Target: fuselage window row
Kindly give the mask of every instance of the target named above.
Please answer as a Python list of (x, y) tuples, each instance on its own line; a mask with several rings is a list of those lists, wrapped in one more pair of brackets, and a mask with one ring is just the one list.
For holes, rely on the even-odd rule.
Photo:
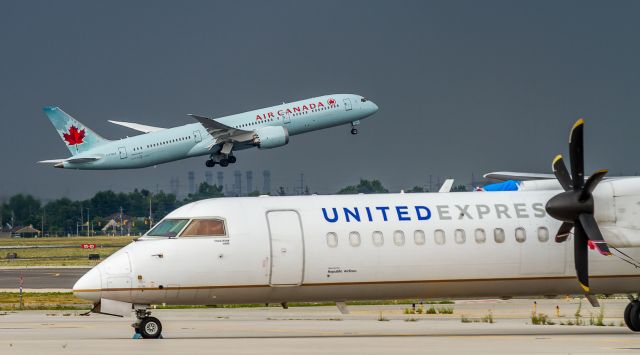
[[(478, 244), (484, 244), (487, 239), (485, 229), (481, 228), (475, 228), (473, 235), (473, 240)], [(349, 244), (353, 247), (359, 247), (362, 243), (361, 234), (357, 231), (351, 231), (348, 235)], [(434, 241), (435, 245), (444, 245), (446, 242), (446, 232), (442, 229), (436, 229), (433, 233)], [(422, 230), (415, 230), (413, 233), (414, 244), (420, 246), (426, 244), (426, 233)], [(405, 232), (401, 230), (395, 230), (392, 235), (394, 245), (399, 246), (405, 245)], [(467, 240), (466, 233), (464, 229), (459, 228), (454, 230), (454, 240), (456, 244), (465, 244)], [(503, 228), (496, 228), (493, 231), (494, 241), (497, 245), (506, 242), (506, 235)], [(375, 231), (371, 234), (373, 246), (380, 247), (384, 245), (384, 235), (382, 231)], [(545, 243), (549, 241), (549, 231), (547, 227), (539, 227), (537, 230), (537, 238), (540, 243)], [(522, 227), (517, 227), (514, 232), (514, 238), (517, 243), (524, 243), (526, 240), (526, 230)], [(338, 234), (334, 232), (330, 232), (326, 234), (328, 247), (334, 248), (338, 246)]]

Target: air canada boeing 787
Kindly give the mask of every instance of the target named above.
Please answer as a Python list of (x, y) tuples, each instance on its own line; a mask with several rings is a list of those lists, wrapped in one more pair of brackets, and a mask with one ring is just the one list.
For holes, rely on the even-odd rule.
[(269, 149), (286, 145), (289, 141), (289, 136), (350, 123), (352, 134), (357, 134), (356, 125), (363, 119), (375, 113), (378, 109), (376, 104), (359, 95), (347, 94), (333, 94), (294, 102), (214, 119), (198, 115), (190, 114), (197, 122), (192, 124), (171, 128), (162, 128), (134, 123), (115, 121), (110, 122), (145, 133), (132, 137), (112, 141), (105, 139), (57, 107), (45, 107), (44, 111), (72, 154), (69, 158), (39, 161), (42, 163), (51, 163), (58, 168), (96, 170), (130, 169), (147, 167), (196, 156), (210, 155), (205, 166), (212, 167), (218, 164), (223, 167), (236, 162), (233, 152), (254, 147)]
[(640, 332), (640, 302), (635, 295), (639, 291), (640, 227), (640, 177), (616, 177), (603, 179), (607, 171), (598, 171), (584, 178), (583, 121), (579, 120), (572, 130), (570, 140), (570, 171), (559, 155), (553, 162), (554, 179), (511, 181), (486, 186), (484, 192), (431, 193), (225, 198), (204, 200), (185, 205), (172, 212), (142, 237), (115, 253), (85, 274), (74, 286), (74, 294), (94, 302), (94, 312), (124, 316), (135, 313), (135, 332), (145, 338), (158, 338), (162, 330), (161, 322), (150, 314), (152, 304), (186, 304), (281, 303), (296, 301), (344, 301), (369, 299), (521, 297), (584, 294), (594, 306), (599, 302), (593, 295), (620, 293), (629, 295), (630, 301), (624, 313), (625, 322), (630, 329)]

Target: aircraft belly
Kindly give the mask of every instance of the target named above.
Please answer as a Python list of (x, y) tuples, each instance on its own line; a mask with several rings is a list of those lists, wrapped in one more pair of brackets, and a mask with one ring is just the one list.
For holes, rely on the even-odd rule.
[[(470, 298), (528, 297), (533, 296), (561, 296), (569, 294), (582, 295), (582, 291), (576, 283), (574, 277), (542, 277), (538, 278), (495, 279), (481, 280), (468, 279), (464, 280), (418, 281), (375, 283), (315, 284), (292, 287), (272, 287), (265, 285), (224, 287), (171, 289), (165, 292), (153, 291), (146, 291), (144, 296), (135, 300), (140, 303), (195, 304), (230, 304), (253, 303), (310, 302), (353, 300), (414, 299), (445, 298), (459, 299)], [(592, 277), (592, 287), (596, 293), (627, 293), (636, 291), (640, 279), (640, 275), (620, 275), (607, 277)], [(127, 301), (129, 294), (121, 290), (120, 292), (103, 292), (103, 298)]]

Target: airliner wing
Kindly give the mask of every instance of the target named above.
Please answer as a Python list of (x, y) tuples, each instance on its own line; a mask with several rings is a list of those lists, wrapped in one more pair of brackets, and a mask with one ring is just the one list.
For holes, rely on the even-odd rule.
[(119, 125), (136, 130), (141, 132), (146, 133), (154, 132), (164, 130), (165, 128), (151, 126), (134, 123), (118, 121), (111, 120), (107, 120), (110, 122), (114, 124)]
[(195, 119), (199, 122), (206, 128), (208, 133), (215, 139), (215, 144), (217, 144), (226, 141), (244, 141), (251, 138), (245, 134), (254, 132), (250, 130), (244, 130), (229, 126), (207, 117), (193, 114), (187, 114), (191, 117)]
[(99, 156), (90, 156), (88, 157), (84, 157), (72, 158), (74, 157), (63, 159), (57, 159), (38, 161), (38, 163), (53, 164), (57, 164), (66, 162), (71, 163), (83, 163), (95, 161), (101, 159), (101, 157)]
[(533, 180), (537, 180), (556, 179), (555, 174), (533, 173), (511, 172), (493, 172), (485, 174), (484, 177), (488, 179), (492, 179), (502, 181), (513, 180), (524, 181)]
[(187, 114), (199, 122), (210, 132), (215, 131), (213, 132), (220, 131), (230, 131), (237, 132), (241, 133), (250, 132), (245, 130), (235, 128), (235, 127), (228, 126), (215, 120), (211, 118), (206, 117), (193, 114)]

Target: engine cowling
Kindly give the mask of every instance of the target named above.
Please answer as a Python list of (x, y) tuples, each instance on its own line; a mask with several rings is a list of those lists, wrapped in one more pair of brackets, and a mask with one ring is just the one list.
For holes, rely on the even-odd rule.
[(264, 127), (259, 129), (255, 132), (253, 140), (253, 144), (257, 146), (261, 149), (269, 149), (278, 147), (286, 145), (289, 141), (289, 135), (288, 131), (285, 127), (279, 126), (272, 126), (268, 127)]

